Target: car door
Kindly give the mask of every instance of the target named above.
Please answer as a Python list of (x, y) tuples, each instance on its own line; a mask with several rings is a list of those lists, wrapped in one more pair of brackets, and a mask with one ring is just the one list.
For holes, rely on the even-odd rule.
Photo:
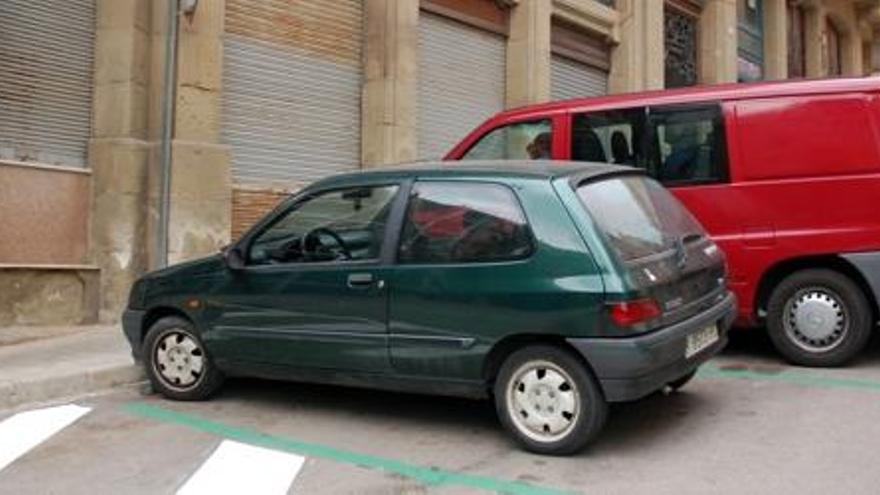
[(505, 185), (487, 182), (426, 180), (414, 183), (402, 229), (396, 267), (390, 279), (391, 288), (389, 333), (392, 365), (396, 373), (433, 380), (465, 380), (478, 378), (486, 352), (493, 342), (507, 334), (521, 332), (551, 324), (535, 306), (543, 303), (542, 295), (534, 292), (534, 281), (543, 276), (541, 267), (529, 262), (534, 250), (532, 233), (514, 192)]
[(373, 183), (314, 192), (275, 213), (273, 218), (237, 246), (245, 262), (243, 267), (229, 270), (225, 280), (212, 294), (212, 346), (220, 357), (233, 361), (333, 370), (382, 371), (389, 367), (387, 347), (387, 292), (386, 287), (388, 235), (393, 231), (389, 226), (397, 210), (402, 211), (405, 200), (400, 183)]

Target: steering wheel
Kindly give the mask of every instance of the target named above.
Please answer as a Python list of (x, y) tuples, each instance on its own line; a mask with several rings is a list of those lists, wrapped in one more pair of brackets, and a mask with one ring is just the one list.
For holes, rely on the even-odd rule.
[(302, 239), (302, 248), (304, 253), (311, 254), (316, 253), (319, 247), (324, 247), (320, 239), (320, 235), (325, 235), (333, 239), (338, 246), (343, 259), (350, 260), (353, 258), (351, 252), (340, 235), (329, 228), (323, 227), (318, 227), (305, 234)]

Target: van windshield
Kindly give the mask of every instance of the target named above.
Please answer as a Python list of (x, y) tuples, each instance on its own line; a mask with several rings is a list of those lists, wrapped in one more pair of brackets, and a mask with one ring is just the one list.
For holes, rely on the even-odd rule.
[(638, 176), (626, 176), (586, 183), (577, 188), (577, 194), (591, 216), (622, 261), (627, 262), (675, 249), (682, 244), (701, 239), (706, 235), (703, 228), (685, 208), (670, 193), (654, 180)]

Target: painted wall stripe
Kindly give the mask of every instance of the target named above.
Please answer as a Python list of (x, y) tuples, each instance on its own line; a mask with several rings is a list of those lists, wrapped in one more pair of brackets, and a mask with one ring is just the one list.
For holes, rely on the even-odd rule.
[(19, 413), (12, 416), (0, 423), (0, 471), (29, 451), (89, 412), (90, 408), (70, 404), (66, 405), (40, 409)]
[(557, 495), (569, 492), (537, 486), (525, 483), (453, 472), (431, 467), (424, 467), (392, 459), (346, 451), (321, 444), (303, 442), (298, 440), (268, 435), (258, 431), (224, 424), (189, 414), (178, 412), (144, 403), (128, 403), (123, 409), (131, 414), (159, 421), (180, 425), (240, 442), (262, 447), (369, 468), (396, 474), (410, 478), (429, 486), (446, 486), (453, 485), (515, 495)]
[(223, 440), (210, 456), (177, 492), (177, 495), (215, 495), (221, 493), (237, 493), (253, 495), (285, 495), (304, 463), (304, 458), (294, 454), (267, 449), (229, 440)]
[(762, 372), (746, 369), (727, 369), (712, 365), (707, 365), (699, 369), (697, 376), (704, 379), (739, 379), (759, 381), (781, 382), (810, 387), (840, 389), (857, 389), (874, 392), (880, 392), (880, 382), (853, 378), (840, 378), (825, 376), (814, 373), (807, 373), (794, 370), (785, 370), (772, 373)]

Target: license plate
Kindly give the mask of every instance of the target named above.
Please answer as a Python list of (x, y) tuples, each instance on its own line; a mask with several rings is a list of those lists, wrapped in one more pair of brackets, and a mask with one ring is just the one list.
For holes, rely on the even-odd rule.
[(687, 343), (684, 357), (689, 358), (715, 343), (719, 339), (719, 335), (717, 325), (713, 324), (699, 331), (687, 336)]

